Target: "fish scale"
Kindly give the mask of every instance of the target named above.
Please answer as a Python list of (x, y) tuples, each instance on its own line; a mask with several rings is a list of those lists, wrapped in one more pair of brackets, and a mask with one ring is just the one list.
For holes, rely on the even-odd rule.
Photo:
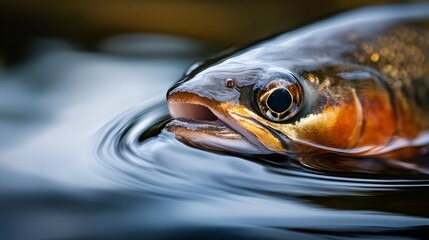
[(406, 109), (404, 114), (413, 115), (414, 123), (420, 125), (421, 130), (429, 128), (429, 111), (427, 111), (429, 100), (429, 24), (424, 22), (418, 22), (411, 21), (407, 23), (398, 23), (387, 27), (384, 33), (377, 34), (371, 39), (357, 43), (359, 47), (355, 55), (355, 61), (359, 64), (370, 66), (383, 74), (383, 79), (389, 86), (395, 96)]

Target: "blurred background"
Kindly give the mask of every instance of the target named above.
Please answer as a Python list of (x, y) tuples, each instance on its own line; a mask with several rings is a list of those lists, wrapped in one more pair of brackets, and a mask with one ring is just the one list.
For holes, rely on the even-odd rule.
[[(94, 149), (101, 140), (96, 137), (98, 131), (106, 124), (128, 109), (155, 97), (162, 98), (170, 85), (179, 79), (187, 67), (194, 62), (202, 60), (231, 45), (246, 43), (314, 21), (334, 13), (362, 6), (400, 1), (366, 0), (325, 0), (321, 1), (243, 0), (230, 1), (224, 0), (90, 0), (86, 1), (76, 0), (0, 0), (0, 239), (102, 239), (120, 237), (129, 232), (138, 239), (150, 233), (162, 238), (170, 236), (164, 229), (173, 229), (184, 234), (178, 223), (182, 223), (180, 208), (168, 204), (164, 205), (148, 196), (144, 198), (117, 183), (118, 176), (100, 174), (103, 170), (96, 158)], [(213, 228), (210, 233), (220, 237), (230, 236), (226, 232), (222, 233)], [(207, 231), (195, 231), (192, 236), (204, 236)], [(243, 213), (257, 209), (250, 205)], [(170, 216), (160, 215), (157, 209)], [(215, 207), (211, 213), (219, 212)], [(367, 205), (362, 204), (364, 211)], [(297, 210), (298, 217), (302, 214)]]
[(304, 24), (330, 14), (364, 5), (377, 4), (401, 1), (373, 0), (356, 0), (352, 1), (330, 0), (321, 1), (306, 0), (294, 1), (266, 0), (262, 1), (254, 0), (247, 1), (181, 0), (172, 1), (166, 0), (125, 0), (121, 1), (111, 0), (100, 0), (82, 1), (64, 0), (58, 1), (52, 0), (36, 1), (24, 0), (6, 1), (2, 0), (0, 4), (0, 26), (2, 33), (0, 40), (0, 45), (2, 60), (7, 63), (26, 54), (24, 46), (35, 37), (44, 37), (64, 39), (78, 43), (89, 50), (99, 50), (99, 43), (105, 39), (115, 35), (134, 33), (152, 33), (167, 34), (194, 39), (219, 46), (223, 46), (239, 42), (248, 42)]

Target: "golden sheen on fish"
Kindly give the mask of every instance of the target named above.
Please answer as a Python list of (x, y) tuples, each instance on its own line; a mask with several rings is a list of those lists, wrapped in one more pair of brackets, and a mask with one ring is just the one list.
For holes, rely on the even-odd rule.
[(167, 129), (183, 142), (201, 148), (245, 155), (284, 154), (300, 160), (304, 165), (315, 167), (332, 153), (339, 155), (338, 162), (345, 157), (408, 160), (426, 153), (429, 139), (429, 5), (399, 5), (367, 8), (346, 13), (324, 21), (268, 39), (223, 57), (217, 57), (191, 67), (183, 79), (177, 82), (167, 93), (168, 105), (173, 121), (168, 124)]

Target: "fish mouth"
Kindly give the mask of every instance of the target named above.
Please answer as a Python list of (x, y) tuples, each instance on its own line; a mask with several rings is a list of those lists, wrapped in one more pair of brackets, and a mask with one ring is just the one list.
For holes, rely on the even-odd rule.
[(210, 108), (206, 107), (206, 106), (193, 103), (189, 103), (169, 101), (168, 105), (171, 116), (176, 119), (182, 119), (185, 121), (189, 121), (212, 122), (218, 122), (220, 121), (218, 117), (213, 112)]
[(166, 127), (167, 131), (175, 134), (176, 138), (183, 143), (197, 147), (216, 151), (229, 152), (252, 155), (265, 153), (266, 149), (253, 141), (249, 140), (242, 132), (244, 131), (240, 127), (228, 114), (224, 112), (220, 104), (210, 99), (202, 97), (194, 93), (180, 92), (167, 95), (169, 112), (173, 119)]
[(179, 92), (177, 93), (169, 94), (167, 98), (169, 111), (173, 119), (190, 124), (199, 125), (216, 125), (218, 126), (223, 125), (227, 126), (227, 124), (220, 119), (225, 119), (214, 102), (206, 98), (197, 95), (192, 93), (185, 93)]

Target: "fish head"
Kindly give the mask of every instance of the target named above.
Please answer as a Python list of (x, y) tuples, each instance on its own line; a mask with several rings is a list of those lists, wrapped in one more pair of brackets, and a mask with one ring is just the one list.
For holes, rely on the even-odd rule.
[[(167, 127), (168, 131), (173, 132), (180, 141), (202, 148), (225, 152), (234, 152), (245, 155), (279, 153), (290, 155), (309, 154), (317, 152), (336, 151), (340, 152), (351, 151), (361, 152), (374, 146), (369, 139), (362, 142), (365, 131), (365, 124), (373, 126), (379, 114), (385, 114), (386, 106), (390, 106), (390, 100), (385, 88), (370, 71), (337, 64), (314, 64), (299, 67), (285, 64), (253, 64), (237, 61), (223, 63), (193, 72), (177, 83), (167, 92), (169, 111), (174, 119)], [(388, 113), (392, 115), (392, 110), (388, 108)], [(372, 114), (372, 119), (364, 119)]]

